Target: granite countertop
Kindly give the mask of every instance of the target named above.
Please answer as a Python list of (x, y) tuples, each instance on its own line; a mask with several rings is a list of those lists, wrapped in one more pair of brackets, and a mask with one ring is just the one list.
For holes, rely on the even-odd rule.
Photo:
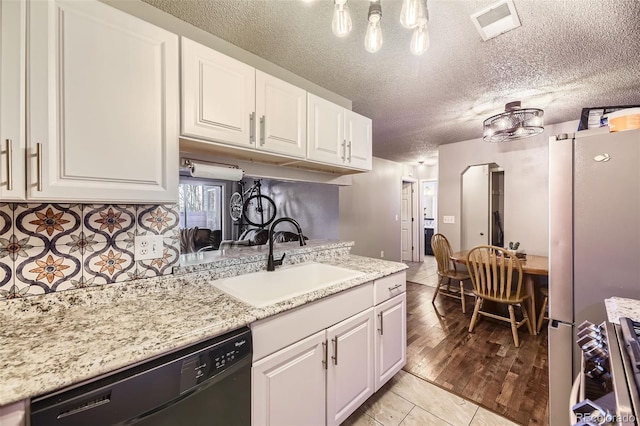
[(286, 252), (285, 265), (311, 260), (365, 272), (363, 276), (262, 308), (255, 308), (218, 290), (211, 284), (212, 280), (260, 270), (265, 268), (266, 250), (253, 250), (245, 256), (236, 251), (200, 260), (200, 264), (182, 266), (172, 275), (4, 301), (0, 306), (0, 360), (0, 406), (45, 393), (178, 349), (247, 325), (255, 321), (405, 269), (406, 264), (350, 255), (349, 250), (353, 243), (329, 242), (313, 242), (308, 246), (299, 248), (289, 243), (279, 244), (276, 253)]
[(617, 297), (612, 297), (605, 300), (605, 305), (609, 322), (616, 324), (619, 324), (619, 317), (627, 317), (635, 321), (640, 321), (640, 300)]

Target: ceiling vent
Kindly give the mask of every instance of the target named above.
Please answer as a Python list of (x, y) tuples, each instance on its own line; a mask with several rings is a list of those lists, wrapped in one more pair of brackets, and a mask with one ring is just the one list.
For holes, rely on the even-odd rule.
[(482, 37), (483, 41), (486, 41), (497, 36), (520, 26), (521, 24), (512, 0), (501, 0), (471, 15), (471, 19)]

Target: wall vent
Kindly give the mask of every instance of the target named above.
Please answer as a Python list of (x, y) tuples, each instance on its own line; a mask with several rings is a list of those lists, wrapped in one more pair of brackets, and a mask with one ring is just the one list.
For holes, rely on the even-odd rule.
[(482, 37), (483, 41), (486, 41), (497, 36), (520, 26), (521, 24), (512, 0), (502, 0), (488, 6), (477, 12), (471, 15), (471, 19)]

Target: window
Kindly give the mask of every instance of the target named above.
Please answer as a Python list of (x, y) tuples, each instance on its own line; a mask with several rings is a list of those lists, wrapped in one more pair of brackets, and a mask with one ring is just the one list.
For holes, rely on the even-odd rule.
[(180, 181), (179, 191), (180, 228), (190, 228), (195, 227), (213, 230), (223, 230), (222, 214), (223, 206), (224, 184), (211, 181), (210, 182), (194, 181)]

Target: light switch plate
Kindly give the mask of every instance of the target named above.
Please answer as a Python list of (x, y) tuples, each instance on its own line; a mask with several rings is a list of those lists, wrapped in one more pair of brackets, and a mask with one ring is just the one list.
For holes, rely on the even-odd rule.
[(161, 258), (163, 254), (163, 239), (162, 235), (146, 235), (144, 236), (135, 236), (135, 248), (134, 259), (135, 261)]
[(454, 224), (455, 222), (455, 216), (443, 216), (443, 223), (448, 224)]

